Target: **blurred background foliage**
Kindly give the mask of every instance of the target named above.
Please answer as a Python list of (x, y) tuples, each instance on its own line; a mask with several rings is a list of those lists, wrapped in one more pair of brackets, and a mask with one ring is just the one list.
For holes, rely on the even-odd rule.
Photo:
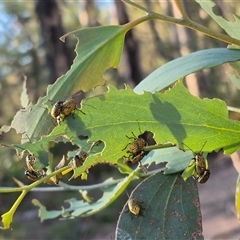
[[(27, 75), (27, 83), (28, 93), (32, 102), (36, 102), (38, 98), (46, 93), (46, 87), (68, 71), (75, 56), (74, 49), (77, 40), (68, 36), (65, 44), (58, 39), (66, 33), (86, 27), (117, 24), (124, 24), (143, 15), (144, 13), (117, 0), (113, 1), (97, 1), (92, 0), (72, 1), (41, 0), (27, 1), (15, 0), (17, 1), (1, 1), (0, 6), (0, 67), (0, 125), (8, 125), (17, 111), (21, 108), (20, 98), (24, 76)], [(183, 27), (160, 21), (150, 21), (141, 24), (127, 34), (123, 56), (119, 69), (110, 69), (104, 74), (108, 83), (121, 87), (126, 83), (134, 87), (146, 76), (163, 64), (176, 58), (198, 50), (221, 47), (226, 47), (226, 44)], [(63, 200), (74, 197), (79, 198), (79, 192), (52, 193), (39, 193), (34, 192), (29, 194), (16, 213), (17, 221), (13, 226), (14, 231), (0, 233), (0, 239), (13, 239), (16, 235), (18, 239), (111, 239), (114, 235), (114, 229), (119, 213), (128, 196), (123, 196), (108, 209), (90, 218), (84, 218), (67, 221), (50, 220), (41, 224), (37, 216), (37, 211), (31, 203), (31, 198), (37, 198), (44, 201), (49, 208), (54, 209), (55, 205), (61, 205)], [(209, 69), (191, 75), (186, 78), (186, 84), (192, 93), (201, 97), (218, 97), (226, 101), (228, 105), (239, 106), (239, 91), (230, 83), (225, 71), (233, 71), (226, 65)], [(13, 176), (27, 184), (29, 182), (24, 175), (24, 162), (20, 162), (13, 150), (1, 148), (0, 175), (1, 186), (16, 186), (12, 178)], [(219, 32), (224, 32), (194, 1), (184, 1), (187, 14), (190, 18), (203, 25)], [(172, 1), (152, 1), (144, 0), (140, 2), (148, 8), (160, 13), (171, 16), (180, 17), (179, 13)], [(214, 12), (223, 16), (228, 20), (233, 20), (232, 13), (240, 15), (237, 1), (232, 2), (218, 1)], [(106, 173), (110, 171), (114, 177), (117, 171), (108, 166), (98, 166), (90, 171), (89, 183), (98, 183), (110, 176)], [(1, 214), (7, 211), (16, 198), (16, 194), (7, 194), (0, 197)], [(12, 129), (11, 134), (1, 136), (3, 142), (17, 143), (21, 140)], [(77, 179), (72, 184), (86, 185), (87, 183)], [(100, 232), (98, 227), (100, 223), (104, 226)], [(232, 118), (239, 119), (234, 114)]]

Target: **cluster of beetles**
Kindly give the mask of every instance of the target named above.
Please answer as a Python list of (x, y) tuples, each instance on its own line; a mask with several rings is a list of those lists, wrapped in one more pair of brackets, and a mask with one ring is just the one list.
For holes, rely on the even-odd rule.
[[(139, 166), (146, 174), (147, 170), (141, 163), (141, 161), (149, 152), (144, 149), (145, 147), (156, 144), (155, 140), (149, 136), (153, 133), (146, 131), (145, 132), (137, 136), (132, 132), (132, 137), (126, 136), (128, 139), (132, 139), (132, 142), (128, 143), (125, 148), (122, 149), (123, 152), (125, 149), (128, 156), (123, 156), (124, 162), (132, 164), (139, 164)], [(72, 113), (73, 119), (75, 110), (78, 110), (85, 114), (84, 112), (77, 108), (77, 105), (75, 100), (71, 98), (64, 101), (59, 101), (54, 104), (51, 111), (51, 115), (56, 121), (58, 125), (68, 116)], [(195, 153), (195, 156), (192, 160), (195, 165), (194, 173), (192, 177), (200, 183), (205, 183), (209, 179), (210, 175), (210, 170), (209, 172), (207, 161), (204, 157), (201, 151), (199, 153)], [(25, 174), (31, 181), (36, 181), (46, 176), (47, 168), (44, 168), (40, 170), (35, 170), (34, 166), (36, 159), (33, 154), (28, 154), (26, 157), (26, 161), (27, 169), (25, 170)], [(94, 146), (96, 146), (102, 142), (98, 141), (94, 142), (87, 152), (81, 150), (73, 157), (72, 162), (72, 167), (75, 168), (82, 166)], [(128, 201), (128, 205), (129, 209), (133, 214), (137, 216), (141, 215), (142, 208), (136, 198), (131, 197)]]

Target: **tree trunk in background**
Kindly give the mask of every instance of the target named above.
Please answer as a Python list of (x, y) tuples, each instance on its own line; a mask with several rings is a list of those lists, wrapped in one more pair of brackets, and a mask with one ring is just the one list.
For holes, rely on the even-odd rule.
[[(176, 52), (175, 46), (177, 46), (179, 45), (177, 44), (173, 44), (172, 41), (173, 39), (174, 43), (179, 41), (176, 34), (174, 37), (169, 36), (170, 40), (168, 43), (163, 41), (161, 37), (161, 34), (158, 33), (156, 24), (157, 22), (153, 20), (149, 20), (151, 21), (148, 21), (151, 31), (153, 38), (155, 49), (155, 54), (159, 55), (157, 56), (163, 58), (169, 61), (173, 59), (173, 53)], [(144, 0), (146, 6), (149, 10), (154, 12), (154, 9), (153, 2), (152, 2), (148, 0)], [(168, 14), (169, 5), (170, 4), (166, 2), (164, 8), (165, 9), (167, 14), (170, 15), (172, 14)], [(169, 24), (169, 28), (171, 29), (175, 27), (175, 25), (171, 24)], [(175, 34), (176, 32), (174, 28), (173, 30), (169, 31), (171, 34)], [(172, 46), (173, 45), (174, 45), (174, 47)]]
[(66, 73), (69, 69), (72, 63), (73, 57), (72, 51), (69, 50), (66, 44), (62, 42), (59, 38), (64, 35), (60, 12), (56, 0), (35, 0), (35, 10), (40, 22), (42, 31), (41, 34), (43, 38), (46, 52), (46, 59), (50, 74), (49, 81), (50, 83), (54, 83), (58, 77)]
[[(186, 28), (177, 25), (176, 28), (177, 33), (179, 41), (180, 50), (181, 56), (184, 56), (189, 54), (193, 51), (196, 45), (195, 43), (196, 41), (196, 36), (195, 32)], [(186, 76), (185, 81), (186, 79), (186, 84), (189, 90), (193, 95), (198, 96), (200, 95), (198, 83), (197, 78), (197, 76), (193, 74)], [(174, 17), (178, 18), (182, 15), (179, 12), (179, 11), (175, 4), (173, 4), (173, 13)], [(188, 13), (190, 12), (186, 9), (186, 12)], [(186, 8), (188, 7), (186, 3), (185, 6)], [(190, 16), (189, 16), (190, 18), (192, 17)]]
[(79, 15), (79, 20), (82, 26), (85, 27), (91, 27), (100, 26), (99, 19), (99, 17), (98, 8), (97, 8), (94, 0), (86, 0), (84, 4), (84, 6), (80, 14)]
[[(127, 62), (128, 62), (128, 66), (126, 66), (129, 70), (129, 76), (126, 76), (127, 80), (130, 85), (136, 86), (142, 79), (142, 71), (140, 63), (141, 62), (139, 52), (138, 43), (134, 38), (132, 30), (126, 34), (125, 39), (125, 47), (123, 55), (125, 54)], [(122, 1), (116, 0), (115, 1), (115, 3), (118, 20), (121, 25), (129, 22), (129, 20), (124, 3)]]

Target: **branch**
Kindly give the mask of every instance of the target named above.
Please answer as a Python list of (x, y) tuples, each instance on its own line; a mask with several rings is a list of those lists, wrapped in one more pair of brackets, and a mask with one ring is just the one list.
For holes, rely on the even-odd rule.
[(195, 22), (188, 18), (183, 7), (181, 2), (179, 0), (175, 0), (175, 2), (183, 15), (183, 18), (179, 19), (173, 17), (167, 16), (153, 12), (129, 0), (121, 0), (147, 13), (147, 15), (143, 17), (129, 23), (125, 25), (126, 27), (130, 29), (143, 22), (148, 20), (152, 20), (156, 19), (168, 22), (173, 23), (184, 26), (191, 29), (202, 33), (206, 35), (219, 40), (225, 42), (229, 44), (233, 44), (239, 46), (240, 46), (240, 40), (238, 40), (227, 35), (220, 33), (214, 32), (214, 31)]

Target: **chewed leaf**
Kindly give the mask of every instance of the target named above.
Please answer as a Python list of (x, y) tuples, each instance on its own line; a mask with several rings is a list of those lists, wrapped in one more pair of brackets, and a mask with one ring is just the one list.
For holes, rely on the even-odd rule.
[(193, 157), (193, 153), (191, 151), (187, 151), (185, 152), (181, 150), (176, 147), (170, 147), (172, 148), (167, 148), (155, 150), (152, 151), (142, 160), (142, 164), (147, 164), (151, 165), (153, 163), (157, 164), (162, 163), (167, 163), (165, 167), (164, 173), (166, 174), (170, 174), (182, 171), (188, 167), (190, 161)]
[(35, 206), (39, 207), (38, 217), (39, 216), (41, 220), (41, 222), (42, 222), (47, 219), (53, 219), (60, 216), (62, 213), (62, 211), (47, 211), (46, 207), (40, 203), (40, 201), (36, 199), (33, 199), (32, 202)]
[(132, 173), (126, 177), (121, 181), (113, 180), (112, 178), (108, 179), (104, 182), (105, 187), (101, 189), (103, 192), (103, 196), (95, 202), (91, 203), (81, 200), (74, 199), (70, 199), (66, 201), (70, 204), (70, 207), (66, 208), (62, 207), (62, 210), (52, 211), (48, 211), (45, 206), (42, 205), (39, 201), (35, 199), (33, 202), (35, 206), (39, 207), (39, 215), (41, 219), (41, 221), (54, 218), (61, 216), (67, 218), (72, 218), (80, 216), (83, 217), (89, 216), (94, 214), (100, 211), (105, 208), (109, 205), (125, 190), (128, 185), (134, 178), (134, 174)]
[[(233, 15), (233, 16), (235, 20), (236, 21), (232, 22), (226, 20), (222, 17), (221, 16), (217, 16), (213, 11), (213, 8), (216, 4), (211, 0), (196, 0), (196, 2), (200, 4), (203, 9), (217, 22), (219, 26), (223, 28), (229, 35), (230, 36), (236, 39), (240, 39), (240, 35), (239, 30), (240, 19), (235, 15)], [(224, 3), (227, 4), (227, 2)]]
[[(195, 152), (199, 152), (206, 141), (203, 152), (210, 152), (223, 148), (226, 154), (230, 154), (240, 148), (240, 123), (229, 119), (226, 103), (218, 99), (202, 99), (192, 96), (180, 80), (175, 87), (163, 93), (158, 93), (152, 94), (147, 92), (142, 95), (137, 95), (128, 87), (123, 90), (118, 90), (113, 87), (109, 87), (109, 92), (103, 95), (85, 100), (82, 105), (82, 110), (87, 114), (83, 115), (80, 111), (75, 111), (75, 119), (71, 115), (67, 116), (63, 123), (54, 129), (51, 134), (43, 138), (34, 144), (26, 143), (20, 146), (33, 153), (41, 159), (47, 159), (47, 143), (60, 136), (62, 136), (80, 148), (81, 141), (77, 136), (88, 136), (88, 140), (92, 142), (100, 140), (105, 143), (105, 147), (99, 154), (91, 155), (88, 157), (82, 166), (76, 169), (75, 175), (78, 176), (93, 166), (100, 163), (117, 164), (119, 159), (127, 154), (126, 146), (133, 141), (125, 136), (131, 136), (132, 132), (137, 136), (145, 131), (150, 131), (154, 133), (154, 138), (158, 144), (169, 142), (178, 145), (181, 149), (184, 144), (188, 146)], [(183, 161), (182, 170), (187, 167), (191, 158), (188, 157)], [(172, 164), (171, 169), (176, 169), (172, 173), (179, 171), (179, 168), (174, 168)], [(90, 108), (89, 105), (93, 106), (97, 109)]]
[(15, 116), (11, 124), (11, 127), (16, 129), (17, 133), (26, 133), (30, 139), (34, 139), (34, 141), (44, 135), (46, 135), (56, 126), (51, 118), (45, 105), (49, 100), (56, 101), (64, 101), (78, 91), (88, 91), (101, 85), (106, 84), (102, 77), (105, 71), (110, 67), (117, 68), (121, 58), (125, 35), (129, 28), (122, 26), (105, 26), (103, 27), (99, 27), (79, 30), (68, 34), (64, 36), (63, 39), (69, 34), (73, 34), (78, 40), (78, 41), (75, 51), (77, 55), (69, 71), (58, 79), (54, 84), (48, 86), (47, 91), (47, 95), (39, 99), (36, 105), (29, 106), (23, 110), (19, 110)]
[[(76, 92), (80, 90), (87, 91), (98, 86), (105, 84), (105, 80), (101, 79), (103, 74), (109, 67), (117, 68), (119, 64), (123, 48), (125, 34), (127, 30), (124, 26), (102, 26), (100, 27), (95, 27), (83, 29), (69, 33), (63, 36), (61, 40), (65, 40), (66, 36), (73, 34), (78, 40), (78, 42), (75, 50), (77, 55), (71, 68), (65, 75), (58, 79), (58, 84), (63, 86), (63, 84), (67, 87), (66, 89), (61, 86), (62, 91), (62, 96), (64, 96), (64, 91), (69, 88), (73, 89)], [(71, 87), (67, 86), (71, 84)], [(68, 80), (71, 79), (71, 82)]]
[[(117, 184), (111, 186), (105, 187), (101, 189), (103, 191), (103, 195), (99, 200), (94, 203), (89, 204), (85, 202), (84, 201), (84, 205), (83, 205), (77, 209), (73, 209), (70, 207), (72, 211), (71, 216), (73, 217), (82, 216), (84, 217), (92, 215), (100, 211), (105, 208), (109, 205), (125, 190), (129, 183), (133, 180), (134, 176), (134, 174), (130, 174), (129, 176), (125, 177), (125, 179)], [(110, 179), (106, 181), (112, 181), (112, 179)], [(70, 211), (67, 208), (66, 211)], [(71, 200), (69, 202), (71, 205)]]

